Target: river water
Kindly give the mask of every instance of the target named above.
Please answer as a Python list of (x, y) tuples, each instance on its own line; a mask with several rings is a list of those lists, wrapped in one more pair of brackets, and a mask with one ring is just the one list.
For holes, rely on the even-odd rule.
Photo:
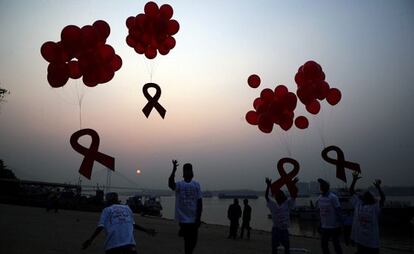
[[(414, 228), (411, 224), (404, 227), (387, 227), (381, 226), (381, 243), (383, 247), (388, 247), (414, 251)], [(211, 198), (203, 198), (203, 208), (202, 221), (210, 224), (229, 225), (229, 222), (227, 218), (227, 207), (233, 202), (232, 199), (218, 199), (216, 196)], [(253, 199), (249, 200), (249, 203), (252, 208), (252, 213), (251, 228), (270, 231), (272, 226), (272, 221), (268, 217), (269, 212), (264, 197), (260, 197), (257, 199)], [(319, 237), (317, 230), (318, 222), (312, 221), (307, 221), (292, 219), (290, 229), (290, 234), (313, 237)], [(170, 197), (162, 197), (161, 202), (163, 209), (162, 213), (165, 218), (174, 219), (175, 196)], [(392, 201), (392, 200), (399, 201), (409, 202), (414, 206), (414, 197), (387, 197), (387, 200)], [(317, 197), (312, 198), (298, 198), (296, 202), (297, 206), (304, 205), (309, 205), (311, 199), (315, 203)]]

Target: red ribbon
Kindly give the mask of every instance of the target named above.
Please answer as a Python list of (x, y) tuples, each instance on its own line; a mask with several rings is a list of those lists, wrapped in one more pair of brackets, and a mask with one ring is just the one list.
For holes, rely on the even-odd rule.
[[(360, 165), (357, 163), (346, 161), (344, 155), (343, 151), (338, 147), (336, 146), (331, 146), (324, 148), (321, 153), (323, 159), (329, 163), (336, 165), (336, 177), (342, 180), (342, 181), (347, 182), (346, 178), (345, 169), (346, 168), (357, 172), (361, 172)], [(331, 151), (335, 151), (337, 155), (337, 159), (335, 159), (328, 157), (328, 153)]]
[[(164, 120), (164, 118), (166, 113), (166, 109), (160, 104), (159, 105), (158, 101), (161, 95), (161, 89), (157, 84), (153, 83), (148, 83), (143, 86), (143, 93), (146, 98), (148, 102), (142, 110), (145, 116), (148, 118), (153, 108), (155, 108)], [(154, 96), (152, 96), (148, 93), (148, 89), (152, 87), (156, 89), (156, 92)]]
[[(278, 161), (277, 167), (280, 177), (279, 179), (272, 183), (271, 188), (272, 193), (275, 194), (284, 185), (286, 185), (291, 196), (292, 197), (297, 197), (298, 190), (296, 186), (296, 182), (293, 180), (294, 178), (299, 172), (300, 167), (298, 162), (291, 158), (286, 158), (288, 157), (284, 158), (283, 158)], [(288, 173), (287, 174), (285, 170), (283, 165), (287, 163), (291, 164), (293, 165), (293, 169)]]
[[(82, 129), (72, 134), (70, 139), (70, 143), (74, 150), (85, 156), (80, 167), (79, 172), (81, 174), (90, 180), (94, 161), (98, 162), (110, 169), (114, 171), (115, 160), (113, 157), (106, 155), (102, 153), (98, 152), (99, 143), (100, 141), (99, 136), (95, 130), (91, 129)], [(78, 143), (79, 138), (85, 135), (89, 135), (92, 139), (90, 147), (86, 148)]]

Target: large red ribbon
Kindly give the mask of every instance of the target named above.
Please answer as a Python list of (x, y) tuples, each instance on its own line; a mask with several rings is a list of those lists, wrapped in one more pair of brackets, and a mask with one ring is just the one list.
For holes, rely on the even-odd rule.
[[(98, 162), (110, 169), (115, 170), (114, 165), (115, 167), (115, 159), (112, 157), (99, 152), (98, 151), (100, 141), (99, 136), (95, 130), (91, 129), (83, 129), (78, 131), (73, 134), (70, 139), (70, 143), (74, 150), (85, 156), (80, 167), (79, 172), (81, 174), (90, 180), (94, 161)], [(89, 148), (85, 148), (85, 147), (78, 143), (79, 138), (85, 135), (89, 135), (92, 139), (91, 144)]]
[[(290, 194), (291, 197), (297, 197), (298, 190), (296, 186), (296, 181), (293, 180), (298, 173), (300, 168), (299, 163), (295, 160), (294, 159), (285, 157), (279, 160), (277, 165), (278, 173), (279, 171), (280, 178), (271, 184), (271, 190), (273, 194), (280, 190), (282, 186), (286, 185)], [(285, 170), (283, 165), (287, 163), (291, 164), (293, 165), (293, 169), (288, 173), (287, 174)]]
[[(160, 104), (159, 105), (158, 101), (161, 95), (161, 89), (157, 84), (153, 83), (148, 83), (143, 86), (143, 93), (146, 98), (148, 102), (142, 110), (145, 116), (148, 118), (153, 108), (155, 108), (164, 120), (164, 118), (166, 113), (166, 109)], [(155, 88), (156, 92), (154, 96), (151, 96), (148, 92), (149, 87), (150, 88)]]
[[(347, 182), (346, 178), (345, 169), (346, 168), (357, 172), (361, 172), (360, 165), (357, 163), (346, 161), (344, 155), (343, 151), (338, 147), (336, 146), (331, 146), (324, 148), (321, 153), (323, 159), (329, 163), (336, 165), (336, 177), (342, 180), (342, 181)], [(328, 153), (331, 151), (335, 151), (337, 155), (337, 159), (335, 159), (328, 157)]]

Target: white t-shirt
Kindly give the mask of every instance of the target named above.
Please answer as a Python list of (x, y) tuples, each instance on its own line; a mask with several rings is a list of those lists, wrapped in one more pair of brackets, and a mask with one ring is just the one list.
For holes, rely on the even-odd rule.
[(270, 199), (267, 203), (267, 207), (268, 207), (272, 215), (273, 227), (276, 227), (280, 229), (286, 229), (289, 227), (290, 223), (290, 209), (295, 205), (295, 201), (296, 200), (289, 198), (280, 205), (276, 202)]
[(379, 237), (379, 227), (378, 222), (380, 210), (379, 201), (371, 205), (364, 205), (360, 198), (356, 194), (352, 197), (351, 201), (354, 207), (354, 216), (352, 228), (351, 237), (355, 242), (367, 247), (374, 248), (380, 248)]
[(199, 183), (195, 181), (186, 182), (183, 180), (176, 183), (176, 187), (175, 191), (176, 195), (175, 218), (181, 223), (193, 223), (196, 221), (197, 203), (198, 199), (202, 199), (202, 195)]
[(324, 195), (320, 195), (317, 203), (317, 207), (318, 207), (320, 212), (321, 226), (323, 228), (329, 229), (330, 228), (336, 228), (340, 226), (340, 224), (337, 217), (336, 210), (338, 208), (340, 208), (340, 203), (338, 198), (334, 193), (330, 192), (325, 197)]
[(133, 233), (134, 228), (133, 225), (135, 224), (132, 211), (128, 206), (115, 204), (103, 209), (98, 225), (104, 227), (106, 233), (105, 250), (127, 245), (136, 245)]

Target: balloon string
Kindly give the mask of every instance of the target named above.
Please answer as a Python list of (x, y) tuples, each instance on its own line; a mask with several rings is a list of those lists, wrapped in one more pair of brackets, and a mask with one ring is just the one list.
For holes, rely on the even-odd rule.
[(282, 135), (276, 135), (279, 137), (280, 143), (284, 143), (284, 146), (287, 152), (290, 157), (292, 156), (291, 149), (290, 151), (289, 145), (284, 134), (280, 134)]

